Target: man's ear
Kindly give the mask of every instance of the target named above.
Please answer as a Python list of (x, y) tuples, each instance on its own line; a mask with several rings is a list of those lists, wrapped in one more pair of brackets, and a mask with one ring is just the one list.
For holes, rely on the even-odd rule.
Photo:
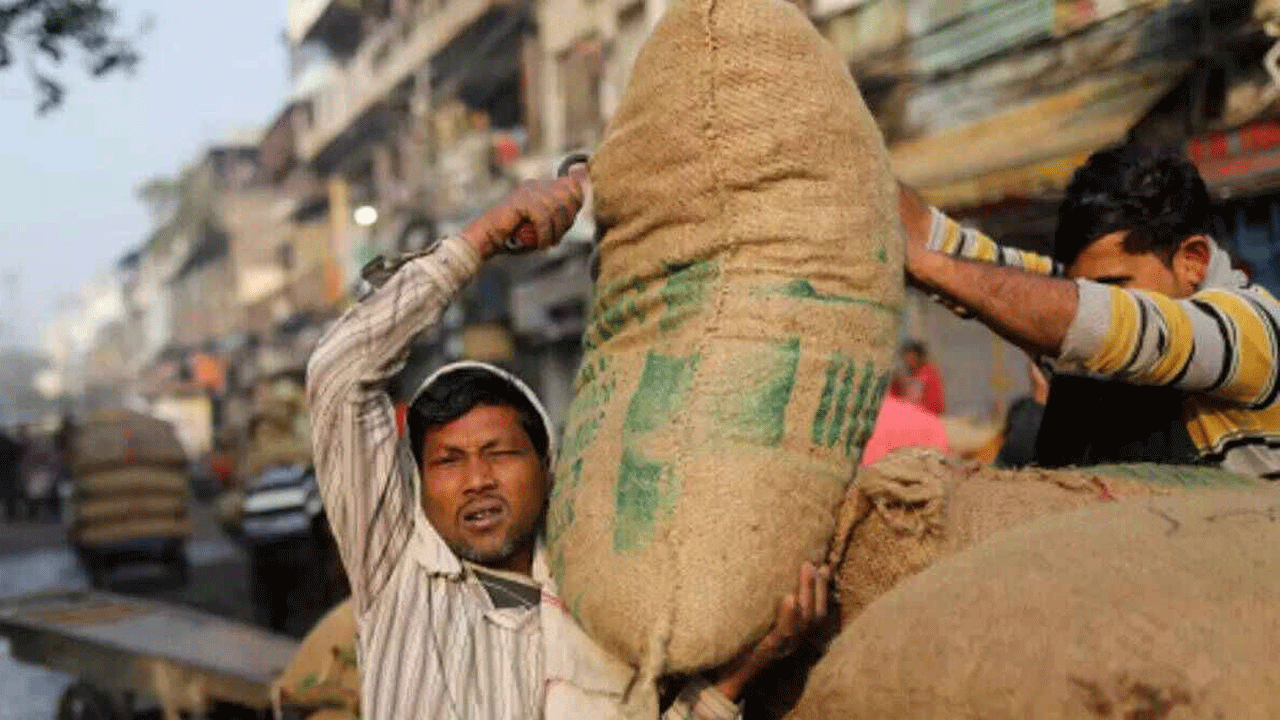
[(1207, 275), (1212, 252), (1212, 244), (1207, 236), (1197, 234), (1186, 238), (1176, 252), (1173, 258), (1173, 270), (1179, 281), (1188, 286), (1194, 291), (1200, 288)]

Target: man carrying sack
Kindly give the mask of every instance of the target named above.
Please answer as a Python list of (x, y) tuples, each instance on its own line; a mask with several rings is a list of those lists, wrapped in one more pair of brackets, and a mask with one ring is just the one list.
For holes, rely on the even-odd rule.
[(1058, 371), (1052, 383), (1036, 453), (1036, 463), (1048, 467), (1122, 462), (1213, 463), (1231, 471), (1270, 479), (1280, 478), (1280, 406), (1280, 368), (1276, 355), (1280, 337), (1280, 306), (1272, 295), (1232, 269), (1227, 253), (1208, 235), (1210, 199), (1196, 168), (1181, 156), (1130, 146), (1096, 152), (1074, 175), (1060, 209), (1052, 259), (1001, 246), (974, 230), (963, 228), (903, 187), (899, 204), (908, 235), (907, 270), (912, 280), (972, 313), (999, 335), (1035, 355), (1055, 359)]
[[(542, 403), (522, 382), (497, 367), (475, 362), (454, 363), (430, 376), (409, 405), (406, 446), (397, 440), (395, 410), (384, 387), (403, 365), (411, 340), (437, 323), (451, 300), (488, 259), (503, 249), (544, 249), (555, 245), (571, 226), (583, 202), (586, 168), (578, 164), (559, 180), (527, 183), (456, 236), (383, 270), (381, 286), (341, 318), (321, 342), (308, 365), (308, 389), (315, 463), (324, 501), (351, 582), (357, 630), (364, 718), (383, 720), (421, 715), (457, 719), (606, 717), (624, 704), (635, 670), (602, 652), (571, 619), (547, 572), (541, 540), (555, 444)], [(796, 593), (783, 599), (774, 628), (762, 641), (722, 668), (686, 683), (663, 717), (727, 720), (741, 714), (736, 702), (748, 681), (826, 615), (829, 572), (804, 564)]]

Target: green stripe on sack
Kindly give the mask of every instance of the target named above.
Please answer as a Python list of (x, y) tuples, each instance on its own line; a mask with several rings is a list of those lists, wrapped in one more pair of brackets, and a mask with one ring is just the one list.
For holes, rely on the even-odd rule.
[(659, 320), (659, 327), (664, 332), (672, 332), (700, 310), (707, 300), (712, 284), (721, 275), (717, 264), (707, 259), (689, 262), (677, 263), (666, 263), (666, 282), (658, 289), (666, 308)]
[(871, 298), (823, 293), (817, 290), (810, 280), (797, 278), (785, 282), (777, 286), (766, 286), (757, 290), (763, 294), (774, 294), (792, 298), (832, 304), (867, 306), (883, 311), (897, 317), (901, 315), (901, 309)]
[(850, 407), (850, 413), (852, 417), (845, 435), (844, 452), (846, 456), (852, 451), (853, 439), (867, 423), (865, 410), (868, 397), (872, 385), (874, 369), (872, 363), (868, 361), (864, 367), (857, 394)]
[[(873, 431), (883, 397), (890, 381), (890, 373), (881, 373), (870, 393), (870, 397), (865, 399), (860, 394), (855, 411), (860, 415), (857, 433), (851, 425), (845, 440), (844, 452), (846, 456), (851, 456), (855, 448), (861, 449), (870, 437)], [(867, 378), (874, 373), (874, 365), (869, 361), (866, 366)]]
[(615, 552), (625, 552), (633, 550), (652, 539), (653, 529), (657, 521), (669, 521), (676, 494), (675, 481), (670, 465), (650, 461), (631, 448), (625, 448), (620, 462), (615, 497), (615, 521), (613, 529), (613, 548)]
[(742, 365), (736, 368), (744, 378), (752, 378), (752, 387), (735, 388), (735, 392), (724, 401), (725, 405), (718, 413), (723, 421), (720, 426), (725, 437), (765, 447), (774, 447), (780, 444), (785, 435), (786, 412), (794, 389), (800, 354), (800, 338), (796, 337), (789, 340), (764, 346), (741, 359)]
[(644, 436), (658, 429), (686, 404), (697, 363), (697, 356), (667, 356), (651, 352), (646, 357), (640, 380), (629, 402), (623, 425), (623, 455), (619, 463), (615, 493), (615, 514), (613, 532), (613, 548), (617, 553), (633, 550), (651, 540), (655, 523), (668, 521), (679, 487), (671, 465), (652, 461), (644, 456), (639, 447)]
[(827, 420), (831, 407), (835, 390), (836, 379), (844, 361), (837, 352), (829, 362), (826, 373), (824, 388), (819, 399), (819, 404), (813, 420), (811, 437), (814, 445), (821, 445)]
[(856, 370), (853, 361), (847, 361), (844, 373), (835, 402), (835, 409), (836, 413), (828, 429), (824, 443), (826, 447), (833, 447), (843, 428), (848, 412), (847, 403), (853, 386)]
[(630, 400), (624, 422), (624, 430), (629, 433), (644, 433), (654, 430), (683, 404), (689, 392), (696, 364), (696, 356), (666, 356), (650, 351), (646, 356), (645, 363), (639, 383)]

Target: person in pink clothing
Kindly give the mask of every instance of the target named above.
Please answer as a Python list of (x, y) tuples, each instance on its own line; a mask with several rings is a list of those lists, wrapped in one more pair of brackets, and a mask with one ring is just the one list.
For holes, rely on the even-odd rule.
[(905, 369), (905, 375), (896, 375), (890, 385), (889, 394), (895, 397), (906, 400), (936, 415), (942, 415), (945, 411), (945, 395), (941, 375), (937, 367), (929, 361), (927, 349), (922, 342), (912, 340), (904, 344), (901, 351), (902, 362)]
[(894, 450), (905, 447), (918, 447), (935, 448), (944, 452), (950, 451), (944, 425), (936, 415), (914, 404), (888, 394), (885, 398), (872, 433), (864, 449), (860, 464), (867, 466)]

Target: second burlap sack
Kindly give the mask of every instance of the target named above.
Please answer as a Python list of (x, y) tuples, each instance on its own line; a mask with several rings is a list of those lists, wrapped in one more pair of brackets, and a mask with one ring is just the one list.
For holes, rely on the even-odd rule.
[(646, 675), (695, 670), (723, 662), (766, 631), (803, 558), (820, 560), (830, 540), (837, 508), (876, 416), (891, 366), (902, 297), (902, 233), (883, 141), (841, 58), (797, 7), (781, 0), (675, 0), (640, 53), (624, 96), (591, 163), (596, 219), (603, 233), (596, 298), (557, 470), (547, 529), (551, 563), (562, 596), (591, 636)]
[(1039, 517), (1109, 501), (1214, 487), (1262, 487), (1265, 482), (1214, 468), (1141, 464), (1091, 467), (1086, 469), (1050, 470), (1038, 469), (1002, 470), (953, 459), (928, 449), (903, 449), (862, 470), (841, 509), (831, 556), (836, 591), (845, 623), (854, 618), (861, 610), (907, 577), (1002, 530)]
[(1043, 517), (995, 535), (918, 573), (870, 605), (842, 631), (813, 671), (793, 720), (859, 719), (1106, 720), (1207, 720), (1280, 717), (1280, 554), (1280, 487), (1237, 490), (1196, 490), (1170, 496), (1133, 499)]

